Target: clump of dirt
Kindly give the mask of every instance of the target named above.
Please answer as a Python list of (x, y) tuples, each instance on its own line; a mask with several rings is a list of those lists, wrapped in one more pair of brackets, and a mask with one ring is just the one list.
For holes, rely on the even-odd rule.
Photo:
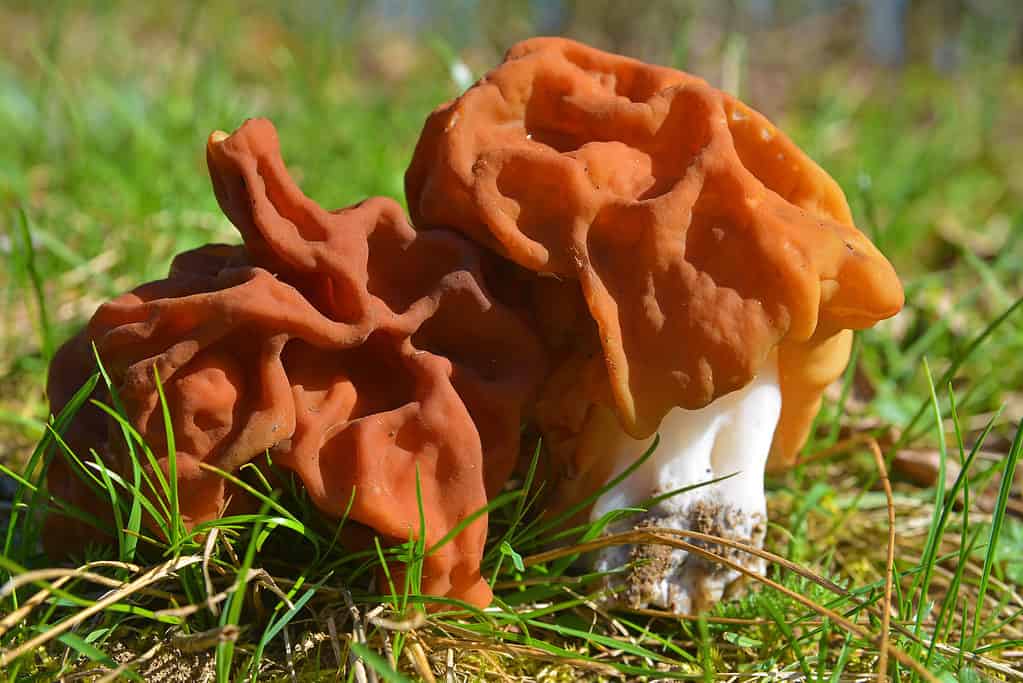
[[(638, 544), (631, 547), (628, 560), (632, 567), (625, 577), (625, 588), (619, 598), (631, 608), (641, 608), (654, 600), (654, 588), (672, 571), (672, 556), (675, 551), (669, 546), (653, 544)], [(635, 528), (652, 525), (640, 522)]]
[[(657, 544), (636, 544), (628, 549), (629, 569), (624, 575), (610, 581), (617, 590), (616, 601), (633, 609), (654, 605), (672, 609), (677, 612), (704, 611), (719, 601), (726, 592), (737, 593), (743, 573), (729, 566), (688, 552)], [(649, 513), (636, 521), (631, 527), (638, 531), (659, 527), (693, 531), (761, 547), (766, 531), (766, 523), (763, 514), (747, 512), (717, 499), (695, 500), (681, 510), (667, 514)], [(766, 568), (764, 560), (737, 549), (700, 539), (688, 538), (688, 542), (724, 558), (754, 573), (763, 573)]]

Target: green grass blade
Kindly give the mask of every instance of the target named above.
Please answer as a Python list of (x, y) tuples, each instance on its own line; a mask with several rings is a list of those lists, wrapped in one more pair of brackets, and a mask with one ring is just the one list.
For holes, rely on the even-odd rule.
[(350, 645), (351, 649), (372, 669), (385, 681), (389, 683), (412, 683), (410, 679), (403, 674), (393, 669), (385, 659), (365, 645), (353, 641)]
[(972, 624), (972, 633), (969, 641), (971, 650), (976, 647), (976, 636), (980, 627), (980, 617), (989, 585), (991, 572), (995, 563), (997, 549), (1006, 513), (1007, 505), (1012, 492), (1014, 476), (1023, 448), (1023, 421), (1018, 425), (1013, 442), (1007, 457), (1004, 462), (1001, 484), (992, 517), (991, 528), (981, 576), (978, 588), (978, 592)]
[(18, 207), (20, 234), (26, 254), (26, 267), (32, 287), (33, 294), (38, 311), (38, 325), (41, 341), (42, 354), (48, 364), (54, 356), (54, 337), (47, 307), (45, 290), (42, 278), (37, 267), (29, 220), (24, 207)]

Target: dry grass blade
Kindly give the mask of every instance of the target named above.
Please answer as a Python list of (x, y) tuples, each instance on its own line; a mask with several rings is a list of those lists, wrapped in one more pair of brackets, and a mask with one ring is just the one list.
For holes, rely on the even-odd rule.
[(384, 631), (382, 634), (382, 644), (385, 656), (389, 666), (394, 670), (397, 670), (397, 663), (394, 654), (391, 636), (388, 632)]
[(338, 636), (336, 623), (333, 615), (329, 615), (326, 620), (328, 631), (330, 644), (337, 664), (339, 678), (343, 660), (340, 644), (340, 640)]
[[(883, 618), (882, 610), (860, 599), (847, 589), (783, 557), (762, 549), (735, 540), (700, 532), (663, 527), (647, 527), (644, 532), (665, 534), (669, 536), (682, 536), (743, 551), (759, 557), (799, 575), (836, 594), (853, 601), (856, 606), (866, 610), (879, 618)], [(525, 566), (546, 562), (567, 555), (587, 552), (618, 543), (627, 544), (632, 542), (627, 540), (616, 540), (609, 543), (609, 539), (623, 538), (632, 531), (624, 534), (611, 535), (592, 541), (533, 555), (524, 559)], [(897, 623), (894, 628), (902, 635), (920, 644), (924, 644), (913, 632)], [(991, 578), (991, 583), (995, 586), (995, 579)], [(860, 442), (866, 442), (865, 436)], [(989, 602), (994, 600), (989, 596)]]
[[(665, 610), (642, 608), (622, 607), (622, 611), (645, 616), (681, 621), (692, 621), (696, 622), (702, 620), (709, 624), (721, 624), (747, 626), (767, 626), (777, 623), (773, 620), (762, 618), (746, 618), (691, 614), (680, 614)], [(801, 625), (818, 626), (824, 622), (820, 620), (800, 620)]]
[(529, 566), (550, 561), (568, 555), (588, 552), (610, 545), (634, 543), (628, 539), (634, 534), (651, 533), (687, 537), (711, 544), (720, 545), (742, 551), (762, 558), (801, 576), (832, 592), (855, 601), (858, 606), (870, 609), (869, 605), (857, 599), (851, 592), (835, 583), (783, 557), (757, 547), (731, 539), (695, 531), (665, 527), (645, 527), (643, 532), (627, 532), (605, 536), (596, 540), (540, 553), (524, 558), (524, 566)]
[(241, 632), (241, 628), (237, 625), (229, 624), (193, 634), (179, 634), (171, 637), (170, 644), (179, 651), (186, 653), (193, 653), (211, 649), (216, 647), (221, 643), (230, 641), (236, 642)]
[(983, 656), (967, 651), (962, 651), (955, 647), (939, 642), (936, 646), (937, 649), (949, 655), (956, 656), (962, 655), (964, 659), (974, 664), (1000, 673), (1009, 679), (1019, 681), (1023, 681), (1023, 671), (1008, 665), (998, 662), (992, 660)]
[(215, 592), (213, 586), (209, 570), (209, 563), (219, 535), (219, 527), (212, 528), (205, 541), (202, 562), (202, 571), (207, 599), (207, 607), (213, 616), (219, 616), (219, 608), (213, 598)]
[(872, 443), (877, 444), (876, 438), (869, 433), (863, 432), (859, 432), (837, 442), (830, 446), (800, 458), (799, 463), (804, 466), (812, 463), (819, 462), (839, 454), (846, 453), (856, 447)]
[[(905, 665), (911, 668), (925, 679), (934, 683), (938, 683), (938, 679), (920, 663), (911, 657), (905, 652), (891, 644), (885, 634), (877, 638), (873, 637), (868, 630), (808, 598), (750, 570), (732, 561), (693, 544), (682, 541), (675, 541), (679, 548), (698, 555), (706, 559), (724, 564), (784, 594), (837, 624), (848, 631), (870, 642), (874, 642)], [(658, 537), (661, 542), (672, 540), (668, 538)]]
[(199, 556), (190, 555), (169, 560), (146, 571), (140, 577), (109, 594), (100, 600), (65, 620), (53, 625), (37, 636), (28, 640), (17, 647), (0, 652), (0, 667), (6, 666), (22, 655), (44, 645), (79, 624), (112, 605), (137, 592), (141, 589), (155, 582), (166, 578), (179, 569), (201, 561)]
[[(210, 609), (211, 605), (215, 608), (239, 588), (236, 581), (232, 581), (223, 591), (214, 594), (208, 593), (206, 599), (200, 603), (187, 605), (181, 607), (158, 610), (153, 613), (157, 616), (165, 616), (186, 617), (204, 609)], [(251, 568), (246, 575), (244, 586), (254, 580), (269, 576), (266, 571), (260, 568)], [(213, 586), (211, 582), (207, 589), (212, 590)]]
[[(790, 671), (786, 672), (778, 671), (776, 672), (759, 672), (735, 674), (728, 673), (724, 674), (717, 674), (716, 680), (726, 683), (737, 683), (751, 681), (766, 681), (773, 683), (780, 681), (792, 681), (796, 683), (804, 683), (808, 680), (802, 671)], [(834, 683), (869, 683), (873, 678), (873, 674), (841, 674), (829, 671), (821, 671), (815, 680), (828, 680)]]
[[(44, 582), (54, 579), (58, 579), (61, 586), (72, 580), (84, 580), (104, 587), (118, 589), (125, 585), (125, 581), (99, 574), (80, 567), (78, 568), (51, 568), (23, 573), (17, 577), (17, 585), (12, 585), (12, 591), (28, 583)], [(162, 599), (169, 600), (174, 598), (174, 594), (166, 591), (147, 588), (138, 591), (143, 594)], [(50, 588), (58, 588), (56, 581)], [(8, 596), (6, 595), (0, 595), (0, 600)], [(0, 636), (4, 631), (0, 628)], [(13, 579), (8, 583), (15, 583)]]
[(882, 616), (881, 639), (879, 647), (879, 658), (877, 679), (878, 683), (883, 683), (887, 678), (888, 649), (890, 633), (890, 624), (892, 608), (892, 600), (896, 537), (895, 532), (895, 513), (894, 498), (884, 458), (879, 445), (875, 439), (869, 439), (868, 444), (876, 463), (887, 500), (888, 534), (884, 596), (884, 608)]
[(286, 624), (282, 631), (282, 635), (285, 648), (285, 663), (286, 663), (289, 676), (289, 680), (293, 683), (297, 682), (297, 676), (293, 658), (293, 648), (289, 632)]
[(424, 626), (427, 622), (426, 614), (418, 610), (414, 612), (412, 617), (404, 620), (394, 620), (372, 614), (367, 615), (368, 621), (375, 626), (392, 631), (409, 632)]
[[(359, 612), (349, 591), (345, 587), (342, 592), (352, 622), (351, 637), (355, 642), (362, 644), (366, 643), (365, 633)], [(353, 650), (349, 649), (349, 664), (354, 671), (355, 677), (359, 683), (376, 682), (376, 675), (372, 667), (367, 667), (362, 660)]]
[[(250, 570), (250, 575), (248, 580), (255, 578), (259, 584), (268, 589), (290, 609), (294, 606), (287, 594), (282, 591), (272, 576), (265, 570), (265, 569), (261, 569)], [(254, 577), (252, 572), (255, 572)]]
[(0, 619), (0, 636), (6, 634), (11, 628), (19, 623), (27, 617), (37, 606), (41, 604), (51, 595), (52, 591), (60, 588), (71, 580), (72, 576), (63, 576), (55, 581), (49, 590), (44, 589), (39, 591), (26, 600), (22, 606)]
[(191, 604), (176, 608), (168, 608), (154, 611), (154, 615), (158, 617), (177, 617), (182, 618), (190, 616), (204, 609), (208, 609), (211, 604), (215, 606), (223, 602), (235, 589), (234, 585), (228, 589), (214, 595), (210, 596), (200, 604)]
[(421, 679), (427, 683), (437, 683), (430, 666), (429, 661), (422, 646), (419, 642), (412, 642), (405, 651), (407, 656)]
[(85, 564), (73, 569), (65, 568), (48, 568), (39, 570), (27, 571), (12, 577), (0, 588), (0, 600), (7, 597), (16, 590), (27, 584), (66, 576), (70, 578), (83, 577), (98, 577), (95, 582), (108, 584), (112, 581), (115, 586), (120, 586), (122, 582), (97, 574), (91, 570), (102, 568), (109, 568), (120, 569), (136, 574), (142, 571), (141, 567), (133, 564), (110, 561), (98, 561)]

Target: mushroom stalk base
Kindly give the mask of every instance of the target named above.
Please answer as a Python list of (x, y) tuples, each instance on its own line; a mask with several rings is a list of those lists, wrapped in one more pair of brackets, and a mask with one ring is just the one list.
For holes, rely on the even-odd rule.
[[(608, 527), (609, 534), (650, 527), (667, 527), (711, 534), (761, 547), (766, 533), (766, 503), (763, 485), (764, 470), (782, 405), (776, 361), (773, 357), (758, 377), (743, 389), (720, 398), (701, 410), (689, 411), (675, 408), (661, 421), (659, 447), (632, 475), (597, 499), (590, 516), (593, 521), (617, 509), (640, 506), (647, 500), (684, 487), (697, 487), (667, 498), (650, 507), (647, 512), (617, 521)], [(621, 546), (604, 547), (594, 558), (596, 571), (615, 572), (609, 580), (617, 602), (632, 607), (655, 607), (685, 614), (705, 609), (717, 602), (741, 575), (737, 570), (667, 546)], [(618, 475), (651, 446), (652, 439), (634, 440), (622, 431), (617, 441), (608, 445), (616, 460), (613, 477)], [(765, 572), (764, 560), (736, 550), (688, 539), (756, 573)], [(722, 477), (729, 478), (709, 485), (704, 483)]]

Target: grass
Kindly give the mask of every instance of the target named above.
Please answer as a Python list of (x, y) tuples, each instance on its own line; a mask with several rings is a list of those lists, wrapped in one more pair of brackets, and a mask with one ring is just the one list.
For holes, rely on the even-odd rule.
[[(348, 553), (300, 490), (276, 489), (252, 471), (239, 480), (263, 505), (259, 513), (225, 518), (187, 533), (176, 520), (174, 481), (146, 481), (141, 472), (113, 473), (87, 453), (74, 454), (121, 515), (116, 549), (91, 553), (78, 566), (53, 568), (36, 545), (40, 511), (53, 504), (39, 484), (48, 458), (69, 456), (60, 445), (61, 426), (75, 407), (49, 421), (42, 386), (51, 352), (104, 300), (145, 280), (162, 277), (172, 254), (205, 242), (236, 240), (210, 193), (202, 156), (205, 135), (258, 114), (275, 119), (290, 166), (311, 198), (338, 207), (373, 194), (401, 197), (402, 174), (426, 111), (457, 92), (444, 44), (413, 45), (419, 60), (402, 73), (382, 68), (374, 56), (405, 43), (359, 44), (357, 32), (269, 6), (240, 21), (219, 3), (173, 11), (99, 2), (86, 13), (70, 5), (45, 15), (27, 6), (0, 8), (0, 124), (9, 136), (0, 150), (0, 289), (0, 464), (13, 482), (0, 561), (0, 670), (8, 680), (101, 679), (200, 680), (335, 680), (339, 666), (349, 680), (440, 677), (558, 680), (650, 676), (715, 680), (739, 674), (831, 681), (858, 680), (882, 668), (898, 680), (1018, 680), (1023, 666), (1023, 504), (1010, 476), (1020, 458), (1023, 409), (1023, 285), (1023, 163), (1015, 152), (1022, 143), (1023, 68), (1005, 59), (998, 41), (969, 23), (962, 28), (966, 57), (954, 75), (919, 66), (883, 73), (845, 59), (786, 76), (784, 104), (770, 114), (846, 188), (859, 223), (895, 263), (907, 286), (907, 311), (858, 337), (855, 365), (824, 407), (804, 465), (770, 482), (769, 583), (704, 615), (681, 618), (649, 611), (608, 612), (600, 605), (601, 577), (569, 572), (572, 557), (609, 539), (598, 524), (561, 535), (537, 517), (543, 486), (528, 467), (519, 488), (491, 502), (491, 531), (483, 569), (498, 595), (494, 607), (481, 612), (456, 603), (425, 615), (415, 585), (422, 543)], [(384, 559), (409, 566), (402, 585), (375, 585), (369, 580)], [(915, 484), (906, 463), (912, 454), (931, 464), (932, 486)], [(693, 538), (651, 529), (643, 540), (692, 549)], [(743, 84), (754, 94), (759, 72), (754, 49), (747, 49)], [(125, 423), (124, 436), (140, 464), (153, 455)], [(164, 543), (141, 523), (145, 516), (160, 521)], [(896, 533), (889, 564), (889, 528)]]

